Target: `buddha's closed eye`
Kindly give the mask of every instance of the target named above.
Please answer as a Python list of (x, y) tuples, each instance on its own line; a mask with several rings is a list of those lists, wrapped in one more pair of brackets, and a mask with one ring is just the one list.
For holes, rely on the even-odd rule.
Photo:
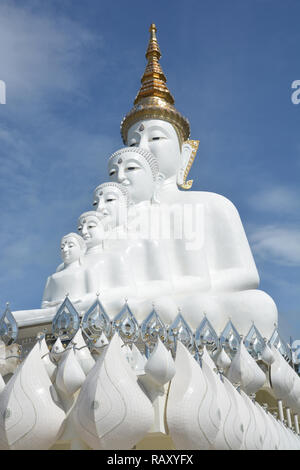
[(141, 167), (135, 166), (129, 166), (125, 169), (128, 171), (133, 171), (138, 169)]

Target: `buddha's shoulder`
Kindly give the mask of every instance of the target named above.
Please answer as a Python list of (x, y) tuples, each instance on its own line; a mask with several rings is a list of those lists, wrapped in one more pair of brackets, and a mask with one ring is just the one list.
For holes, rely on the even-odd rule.
[(187, 204), (188, 202), (194, 203), (199, 202), (197, 203), (217, 208), (230, 210), (237, 211), (235, 205), (226, 197), (220, 194), (204, 191), (185, 191), (181, 192), (184, 196), (184, 200)]

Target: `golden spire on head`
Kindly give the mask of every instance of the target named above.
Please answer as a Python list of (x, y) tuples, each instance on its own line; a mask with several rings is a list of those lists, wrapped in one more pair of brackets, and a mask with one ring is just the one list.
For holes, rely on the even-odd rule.
[(150, 33), (150, 38), (146, 54), (146, 58), (148, 61), (144, 74), (141, 80), (142, 86), (135, 99), (134, 104), (138, 104), (144, 97), (158, 97), (173, 105), (174, 103), (174, 99), (166, 85), (166, 78), (161, 68), (159, 61), (161, 54), (156, 35), (157, 28), (156, 30), (155, 24), (151, 24), (149, 31)]
[(150, 37), (146, 53), (147, 64), (141, 81), (142, 85), (135, 99), (133, 108), (124, 118), (121, 124), (121, 133), (124, 144), (126, 144), (128, 130), (135, 122), (145, 119), (161, 119), (171, 123), (176, 130), (181, 144), (189, 137), (190, 131), (189, 121), (179, 113), (174, 106), (174, 99), (166, 84), (166, 79), (159, 62), (161, 55), (160, 49), (157, 41), (156, 34), (157, 30), (155, 24), (151, 24), (149, 31)]

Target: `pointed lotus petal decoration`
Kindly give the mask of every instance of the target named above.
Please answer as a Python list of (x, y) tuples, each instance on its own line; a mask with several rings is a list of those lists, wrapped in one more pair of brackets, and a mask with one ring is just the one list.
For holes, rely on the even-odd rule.
[(274, 355), (275, 361), (272, 363), (271, 368), (270, 379), (272, 388), (277, 399), (284, 400), (291, 392), (293, 388), (295, 380), (295, 374), (293, 369), (292, 369), (279, 351), (275, 346), (272, 346), (272, 351)]
[(176, 349), (177, 341), (179, 341), (190, 351), (194, 348), (194, 340), (192, 331), (187, 323), (184, 319), (182, 315), (179, 313), (169, 328), (168, 341), (171, 347), (175, 351)]
[(248, 418), (245, 423), (244, 430), (245, 430), (243, 442), (243, 450), (262, 450), (263, 440), (262, 429), (261, 416), (258, 416), (259, 412), (253, 402), (245, 392), (242, 389), (240, 392), (240, 396), (243, 401), (246, 408), (245, 412), (248, 412)]
[(109, 342), (107, 338), (103, 332), (100, 337), (94, 342), (90, 345), (92, 351), (99, 352), (106, 346), (110, 343)]
[(231, 357), (235, 354), (238, 349), (241, 339), (239, 334), (231, 321), (229, 321), (225, 327), (223, 331), (220, 336), (220, 342), (223, 346), (227, 354)]
[(249, 395), (258, 391), (263, 385), (265, 383), (266, 377), (264, 373), (261, 368), (257, 365), (255, 360), (249, 353), (246, 348), (243, 342), (241, 340), (238, 350), (235, 355), (231, 363), (229, 370), (227, 374), (227, 378), (233, 383), (241, 383), (241, 389)]
[(273, 333), (269, 341), (269, 345), (271, 346), (275, 346), (276, 348), (286, 360), (291, 361), (292, 357), (291, 355), (291, 351), (287, 344), (281, 337), (279, 334), (278, 329), (276, 328)]
[(50, 356), (54, 361), (59, 362), (65, 349), (59, 337), (57, 339), (53, 345), (50, 354)]
[(65, 419), (65, 413), (62, 409), (55, 390), (49, 378), (40, 354), (40, 346), (37, 342), (36, 344), (11, 378), (2, 392), (0, 396), (0, 449), (7, 449), (16, 450), (49, 449), (58, 440), (62, 432)]
[(204, 346), (208, 349), (206, 350), (212, 351), (218, 348), (219, 343), (219, 339), (217, 335), (217, 334), (209, 321), (205, 316), (197, 329), (195, 335), (195, 343), (198, 349), (199, 348), (203, 348)]
[(157, 384), (163, 385), (170, 381), (174, 376), (176, 371), (175, 368), (175, 364), (170, 351), (168, 351), (161, 341), (159, 338), (154, 349), (145, 365), (145, 373), (150, 375)]
[(75, 424), (80, 437), (93, 449), (99, 450), (112, 449), (130, 449), (146, 435), (154, 420), (154, 411), (151, 403), (138, 384), (136, 375), (125, 358), (122, 351), (122, 342), (119, 336), (115, 334), (105, 352), (98, 359), (95, 366), (88, 375), (82, 387), (75, 406), (73, 415)]
[(231, 359), (225, 351), (223, 347), (220, 347), (222, 348), (218, 350), (214, 353), (213, 358), (214, 361), (216, 365), (219, 370), (225, 371), (229, 368), (231, 363)]
[(53, 363), (50, 358), (50, 352), (45, 340), (44, 336), (40, 339), (39, 343), (40, 349), (40, 354), (47, 372), (49, 377), (52, 383), (54, 381), (56, 370), (56, 364)]
[(138, 376), (139, 375), (144, 373), (145, 362), (146, 363), (147, 361), (145, 355), (143, 355), (135, 345), (134, 343), (132, 346), (132, 365), (131, 363), (132, 368)]
[(78, 313), (69, 299), (67, 295), (65, 299), (59, 308), (52, 322), (52, 332), (55, 337), (59, 337), (63, 341), (69, 340), (73, 338), (79, 328), (80, 324), (80, 318)]
[(245, 346), (250, 354), (257, 360), (261, 358), (263, 350), (265, 349), (265, 343), (264, 339), (254, 324), (253, 324), (250, 329), (245, 338), (244, 341)]
[(108, 339), (111, 335), (112, 331), (110, 319), (101, 303), (97, 297), (97, 301), (93, 304), (85, 314), (82, 321), (82, 330), (89, 340), (97, 341), (100, 337), (103, 332)]
[(274, 355), (271, 349), (268, 345), (266, 341), (265, 342), (265, 347), (262, 352), (261, 356), (261, 360), (267, 364), (267, 365), (271, 365), (275, 360)]
[(139, 326), (135, 318), (126, 301), (126, 302), (119, 314), (114, 318), (113, 323), (113, 330), (118, 332), (121, 339), (126, 343), (132, 343), (137, 341), (139, 337)]
[(71, 343), (75, 346), (74, 348), (75, 352), (75, 356), (84, 372), (87, 376), (88, 373), (92, 368), (95, 364), (95, 361), (90, 352), (84, 340), (80, 329), (79, 329), (73, 339)]
[(143, 322), (141, 325), (141, 330), (142, 340), (146, 343), (150, 345), (156, 344), (159, 337), (164, 343), (167, 336), (167, 332), (166, 328), (164, 324), (155, 310), (154, 308), (152, 311)]
[(70, 347), (64, 351), (63, 356), (59, 363), (57, 368), (56, 381), (56, 385), (59, 390), (68, 396), (72, 396), (81, 386), (84, 382), (86, 378), (85, 374), (79, 362), (75, 356), (74, 349)]
[(209, 450), (213, 448), (214, 440), (218, 432), (218, 425), (220, 418), (216, 409), (216, 414), (210, 415), (213, 397), (215, 391), (210, 380), (207, 379), (201, 367), (197, 363), (189, 351), (178, 340), (175, 363), (176, 373), (171, 382), (167, 406), (167, 423), (170, 435), (175, 445), (175, 448), (179, 450), (188, 449), (192, 450), (197, 449)]
[(18, 333), (18, 327), (15, 319), (11, 312), (10, 308), (8, 303), (7, 302), (6, 308), (0, 319), (0, 337), (5, 344), (8, 345), (12, 344), (16, 340)]

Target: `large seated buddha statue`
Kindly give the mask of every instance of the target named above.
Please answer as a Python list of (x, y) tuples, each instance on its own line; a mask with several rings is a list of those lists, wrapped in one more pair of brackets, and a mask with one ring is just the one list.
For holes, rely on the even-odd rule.
[[(181, 308), (184, 316), (193, 328), (197, 328), (204, 313), (219, 333), (230, 318), (241, 334), (246, 334), (253, 322), (263, 335), (269, 337), (277, 323), (277, 308), (270, 296), (258, 289), (259, 277), (247, 238), (238, 212), (234, 205), (223, 196), (211, 192), (189, 191), (193, 182), (186, 180), (196, 153), (197, 141), (189, 141), (190, 127), (188, 121), (174, 108), (174, 100), (166, 85), (166, 79), (159, 64), (160, 50), (157, 42), (155, 25), (150, 26), (150, 39), (146, 55), (148, 62), (142, 80), (142, 86), (134, 102), (134, 106), (121, 122), (121, 133), (125, 146), (146, 150), (156, 157), (162, 181), (159, 194), (160, 204), (169, 206), (170, 210), (181, 206), (189, 209), (200, 217), (198, 223), (201, 236), (188, 245), (184, 239), (174, 240), (173, 265), (182, 276), (182, 289), (178, 288), (173, 297)], [(110, 165), (110, 178), (114, 181), (124, 184), (123, 168), (118, 172), (113, 172)], [(184, 219), (184, 228), (196, 221)], [(134, 167), (129, 172), (139, 172)], [(192, 289), (188, 288), (190, 282)]]
[(25, 325), (38, 320), (42, 322), (53, 316), (62, 297), (68, 293), (82, 314), (89, 308), (98, 293), (111, 318), (119, 312), (126, 297), (139, 322), (143, 321), (149, 314), (153, 301), (164, 322), (170, 323), (176, 316), (179, 307), (184, 317), (194, 330), (198, 327), (205, 314), (219, 335), (230, 318), (239, 332), (245, 336), (254, 322), (263, 336), (270, 338), (278, 319), (277, 307), (271, 297), (259, 289), (259, 277), (247, 238), (238, 212), (234, 205), (223, 196), (211, 192), (191, 191), (192, 181), (187, 178), (196, 154), (199, 141), (189, 139), (190, 124), (175, 108), (174, 99), (166, 85), (166, 79), (159, 62), (161, 54), (157, 41), (155, 25), (151, 25), (149, 42), (146, 54), (147, 64), (142, 80), (142, 85), (135, 99), (133, 107), (121, 122), (121, 135), (126, 148), (120, 149), (111, 156), (108, 163), (110, 181), (99, 185), (94, 192), (94, 205), (97, 210), (83, 213), (79, 218), (78, 229), (87, 249), (84, 255), (77, 250), (78, 241), (74, 238), (64, 240), (64, 244), (75, 243), (76, 259), (63, 257), (64, 263), (47, 281), (43, 301), (42, 309), (14, 312), (16, 320)]

